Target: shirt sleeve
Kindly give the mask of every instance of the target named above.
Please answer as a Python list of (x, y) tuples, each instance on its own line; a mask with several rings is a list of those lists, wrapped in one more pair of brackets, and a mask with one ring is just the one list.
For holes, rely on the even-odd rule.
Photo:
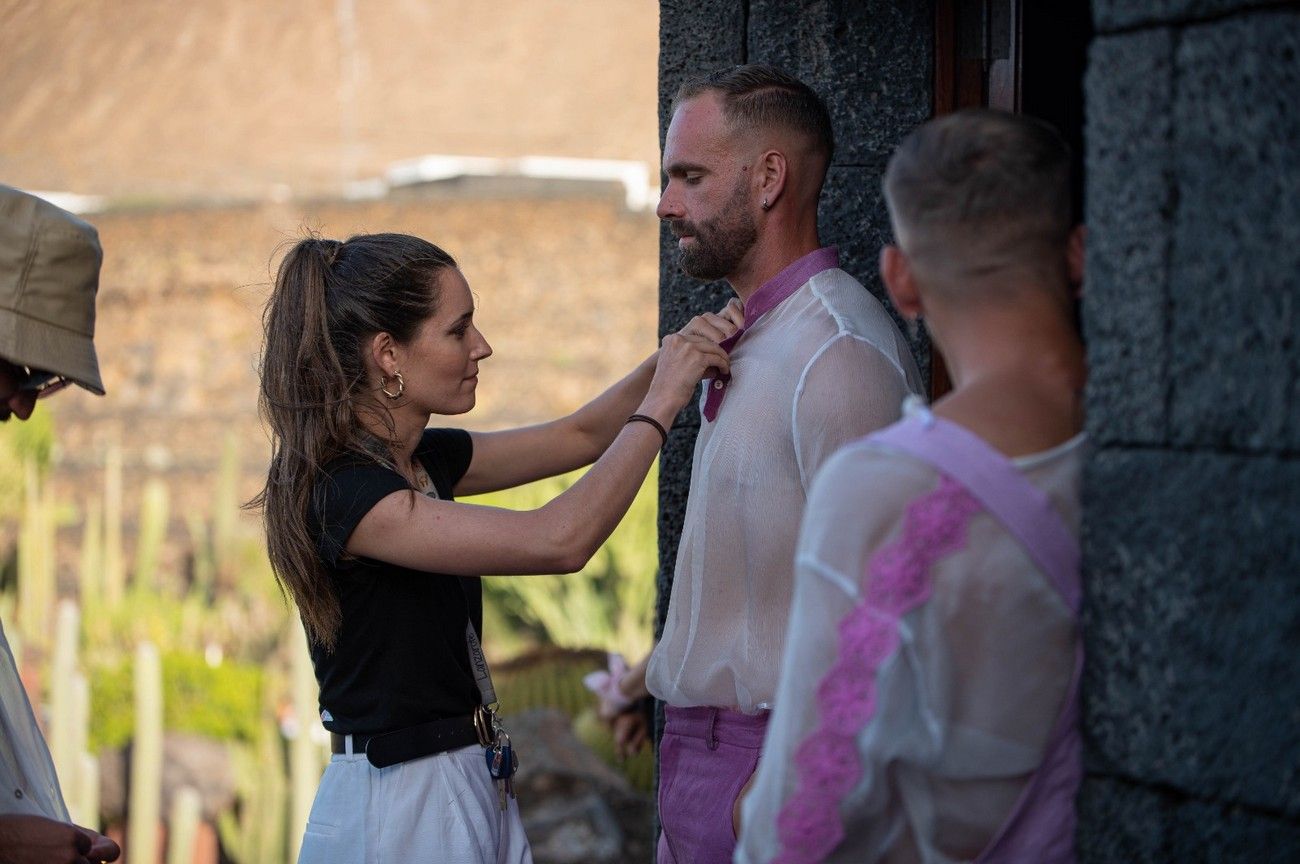
[(848, 443), (899, 420), (903, 400), (910, 392), (904, 372), (871, 342), (844, 332), (828, 342), (812, 359), (805, 370), (795, 396), (793, 415), (793, 433), (801, 479), (806, 490), (820, 467), (835, 451)]
[[(774, 708), (752, 790), (743, 801), (742, 828), (735, 858), (737, 864), (765, 864), (775, 859), (781, 848), (779, 821), (789, 802), (800, 793), (797, 754), (819, 726), (818, 687), (839, 656), (839, 623), (861, 597), (862, 568), (871, 552), (897, 537), (900, 526), (898, 517), (910, 496), (934, 485), (934, 476), (918, 466), (895, 466), (860, 444), (843, 449), (828, 460), (814, 481), (804, 515), (795, 564), (795, 593)], [(895, 750), (914, 747), (922, 742), (894, 741)], [(916, 732), (925, 735), (924, 724), (916, 724)], [(876, 859), (863, 857), (861, 864)]]
[(377, 463), (347, 460), (328, 467), (316, 487), (315, 509), (319, 523), (318, 550), (322, 561), (327, 567), (338, 568), (342, 565), (346, 544), (351, 534), (364, 516), (381, 500), (394, 492), (411, 489), (409, 483), (397, 471)]
[(439, 429), (425, 429), (417, 453), (434, 483), (441, 499), (452, 500), (454, 486), (463, 478), (472, 460), (473, 450), (472, 438), (469, 432), (460, 429), (443, 428)]

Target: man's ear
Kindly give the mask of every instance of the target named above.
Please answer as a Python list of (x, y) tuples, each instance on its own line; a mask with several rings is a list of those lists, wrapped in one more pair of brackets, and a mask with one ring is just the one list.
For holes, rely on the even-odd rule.
[(905, 319), (914, 320), (921, 316), (923, 310), (921, 301), (909, 260), (901, 248), (895, 245), (887, 245), (881, 249), (879, 265), (881, 276), (893, 305)]
[(775, 206), (777, 201), (784, 191), (787, 179), (788, 165), (785, 154), (777, 150), (770, 150), (763, 153), (758, 164), (757, 175), (759, 182), (760, 204), (765, 212)]
[(1071, 285), (1074, 289), (1075, 297), (1081, 296), (1085, 272), (1086, 246), (1087, 227), (1080, 224), (1075, 226), (1068, 237), (1066, 251), (1067, 273)]

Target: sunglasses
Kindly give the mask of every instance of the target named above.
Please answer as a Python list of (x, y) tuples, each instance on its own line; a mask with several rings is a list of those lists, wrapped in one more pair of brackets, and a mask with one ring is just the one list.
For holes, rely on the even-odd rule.
[(70, 380), (61, 375), (41, 370), (34, 370), (28, 367), (23, 367), (26, 376), (23, 382), (19, 387), (19, 391), (34, 392), (37, 399), (52, 395), (70, 384)]

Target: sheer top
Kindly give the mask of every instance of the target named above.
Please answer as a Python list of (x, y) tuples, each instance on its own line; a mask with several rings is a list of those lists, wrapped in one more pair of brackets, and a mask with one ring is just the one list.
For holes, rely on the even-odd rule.
[[(880, 862), (958, 862), (978, 859), (1011, 814), (1044, 755), (1077, 668), (1078, 621), (1058, 589), (1034, 563), (1026, 549), (959, 484), (915, 458), (856, 441), (827, 462), (812, 488), (797, 554), (795, 595), (781, 683), (754, 787), (743, 804), (743, 830), (735, 860), (740, 864), (781, 861)], [(1084, 439), (1081, 435), (1051, 450), (1010, 461), (1045, 497), (1077, 539), (1080, 517), (1078, 491)], [(837, 720), (850, 748), (845, 761), (862, 770), (840, 773), (845, 779), (829, 807), (800, 780), (816, 747), (835, 746), (825, 728)], [(895, 610), (875, 601), (882, 577), (900, 557), (916, 557), (929, 581)], [(854, 715), (854, 706), (836, 707), (828, 675), (854, 653), (873, 671), (850, 696), (870, 701), (870, 711)], [(791, 839), (799, 829), (800, 809), (824, 825), (813, 835), (838, 837), (828, 854), (790, 853)], [(881, 616), (891, 616), (887, 638), (851, 645), (854, 615)]]
[[(770, 708), (774, 699), (792, 594), (794, 553), (806, 492), (816, 470), (840, 446), (897, 419), (903, 396), (920, 391), (921, 381), (906, 343), (883, 306), (850, 275), (834, 267), (817, 272), (774, 308), (752, 320), (731, 354), (731, 379), (714, 421), (703, 420), (694, 450), (691, 483), (665, 627), (647, 670), (649, 691), (674, 706), (717, 706), (753, 713)], [(700, 403), (707, 402), (709, 381)]]

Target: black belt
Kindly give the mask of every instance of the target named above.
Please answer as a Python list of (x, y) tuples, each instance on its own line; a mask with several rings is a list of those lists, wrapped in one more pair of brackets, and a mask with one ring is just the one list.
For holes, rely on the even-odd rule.
[[(395, 731), (370, 735), (352, 735), (353, 753), (364, 753), (371, 764), (380, 768), (480, 743), (472, 715), (431, 721)], [(334, 754), (346, 753), (346, 735), (331, 731), (331, 749)]]

